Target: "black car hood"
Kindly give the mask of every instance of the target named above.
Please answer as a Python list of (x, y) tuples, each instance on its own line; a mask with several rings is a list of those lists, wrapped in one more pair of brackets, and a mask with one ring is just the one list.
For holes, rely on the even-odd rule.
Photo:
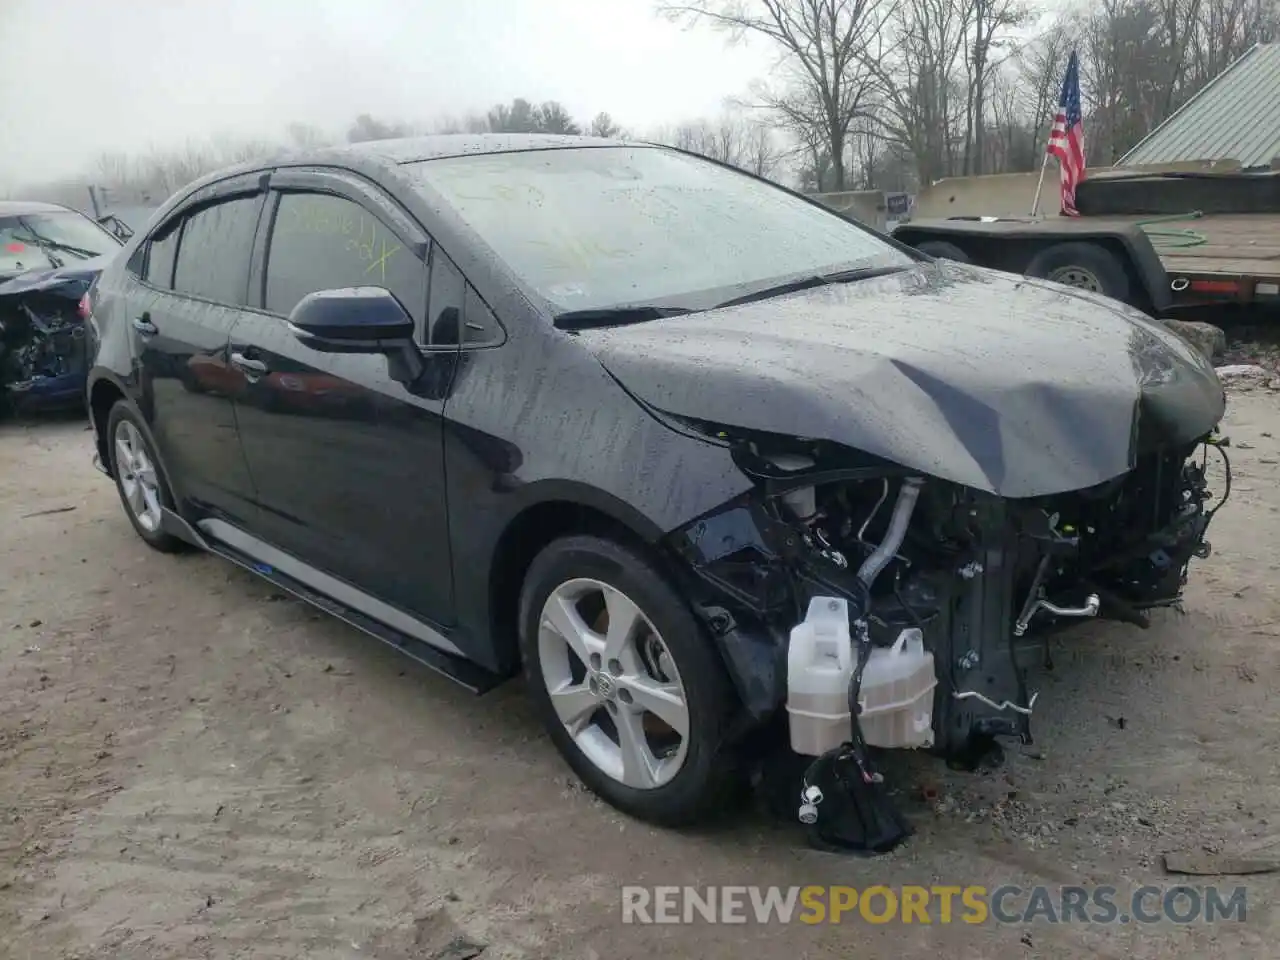
[(16, 274), (0, 274), (0, 296), (47, 290), (66, 284), (82, 284), (93, 280), (111, 260), (113, 253), (93, 258), (70, 262), (61, 267), (51, 269), (47, 268), (23, 272)]
[(844, 444), (929, 475), (1008, 497), (1036, 496), (1091, 487), (1131, 470), (1140, 451), (1198, 439), (1214, 429), (1226, 408), (1223, 388), (1205, 357), (1151, 319), (1115, 301), (1039, 281), (940, 261), (876, 279), (833, 285), (752, 303), (639, 324), (581, 331), (577, 335), (627, 390), (659, 411), (718, 424)]

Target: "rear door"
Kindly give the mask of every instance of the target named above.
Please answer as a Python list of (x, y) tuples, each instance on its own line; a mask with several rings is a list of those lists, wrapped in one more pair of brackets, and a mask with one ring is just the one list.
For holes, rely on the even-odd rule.
[(238, 523), (249, 522), (256, 512), (252, 483), (237, 435), (232, 399), (244, 380), (227, 362), (229, 333), (245, 307), (253, 245), (266, 195), (264, 174), (220, 182), (203, 192), (157, 228), (148, 239), (139, 271), (122, 301), (132, 333), (140, 398), (176, 495), (203, 513), (219, 513)]
[(428, 359), (430, 388), (411, 391), (390, 378), (385, 356), (321, 353), (301, 344), (291, 333), (286, 318), (300, 299), (317, 290), (373, 284), (390, 290), (423, 328), (427, 306), (429, 244), (424, 232), (383, 193), (356, 177), (325, 171), (288, 170), (273, 175), (270, 230), (260, 291), (260, 309), (235, 327), (230, 348), (232, 364), (239, 364), (253, 382), (236, 400), (237, 422), (262, 512), (258, 523), (264, 537), (286, 553), (396, 608), (447, 626), (452, 619), (452, 587), (444, 497), (442, 411), (457, 347)]

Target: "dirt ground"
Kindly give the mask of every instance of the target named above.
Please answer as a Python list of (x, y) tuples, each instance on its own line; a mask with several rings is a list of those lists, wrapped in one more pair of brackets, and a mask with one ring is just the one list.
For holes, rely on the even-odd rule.
[[(11, 958), (470, 958), (459, 937), (495, 958), (779, 957), (1018, 958), (1278, 957), (1280, 876), (1177, 878), (1164, 873), (1163, 853), (1280, 854), (1280, 646), (1280, 488), (1280, 394), (1257, 390), (1233, 395), (1229, 415), (1236, 489), (1211, 531), (1215, 554), (1194, 567), (1184, 615), (1166, 612), (1149, 631), (1090, 623), (1055, 644), (1053, 670), (1037, 672), (1036, 744), (1009, 748), (1005, 768), (990, 774), (953, 773), (929, 758), (915, 758), (904, 800), (918, 833), (890, 857), (862, 860), (809, 851), (795, 828), (748, 810), (712, 830), (680, 834), (630, 821), (582, 792), (538, 729), (518, 683), (480, 699), (214, 557), (153, 554), (132, 533), (111, 483), (90, 468), (90, 436), (81, 420), (0, 425), (0, 956)], [(1209, 925), (868, 925), (622, 925), (619, 898), (622, 884), (1048, 884), (1173, 885), (1181, 881), (1248, 886), (1247, 920)], [(910, 799), (935, 783), (939, 800)]]

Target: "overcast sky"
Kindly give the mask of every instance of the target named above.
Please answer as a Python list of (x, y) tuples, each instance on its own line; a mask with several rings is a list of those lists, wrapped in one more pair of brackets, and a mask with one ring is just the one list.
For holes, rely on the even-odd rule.
[(606, 109), (623, 125), (636, 130), (717, 112), (726, 98), (744, 94), (752, 80), (766, 76), (774, 60), (763, 47), (728, 47), (724, 37), (703, 26), (691, 32), (656, 15), (652, 0), (0, 0), (0, 36), (5, 39), (0, 90), (0, 185), (75, 174), (105, 151), (145, 152), (226, 134), (248, 138), (281, 138), (286, 124), (296, 120), (341, 132), (362, 111), (390, 120), (428, 122), (443, 115), (463, 115), (521, 95), (535, 101), (559, 99), (581, 122)]

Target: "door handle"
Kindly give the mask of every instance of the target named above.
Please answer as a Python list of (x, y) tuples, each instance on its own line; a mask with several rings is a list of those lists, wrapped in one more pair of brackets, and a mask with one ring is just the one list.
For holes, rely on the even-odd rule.
[(230, 363), (251, 379), (260, 377), (268, 372), (268, 367), (264, 362), (247, 357), (240, 353), (234, 351), (230, 356)]
[(158, 328), (151, 321), (148, 314), (144, 314), (141, 316), (137, 317), (132, 320), (132, 326), (142, 337), (146, 338), (154, 336), (158, 334)]

